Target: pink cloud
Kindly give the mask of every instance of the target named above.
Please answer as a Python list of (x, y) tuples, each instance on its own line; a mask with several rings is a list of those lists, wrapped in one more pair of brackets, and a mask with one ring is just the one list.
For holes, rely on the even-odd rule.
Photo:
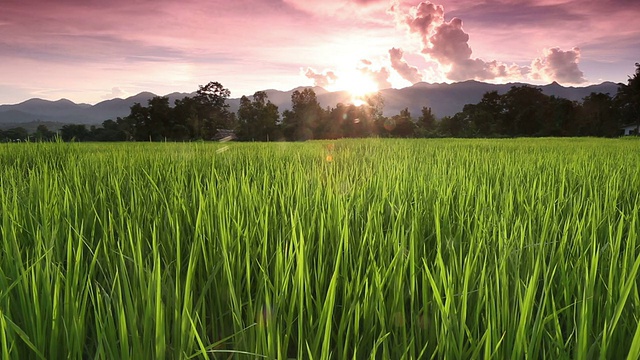
[[(407, 29), (410, 33), (419, 35), (422, 47), (422, 53), (442, 66), (448, 79), (458, 81), (471, 79), (484, 80), (522, 80), (529, 71), (529, 67), (522, 67), (515, 64), (508, 65), (498, 60), (486, 61), (480, 58), (471, 58), (472, 50), (469, 44), (470, 36), (463, 28), (463, 21), (456, 17), (446, 22), (444, 7), (427, 1), (411, 7), (407, 13), (402, 12), (400, 3), (395, 1), (390, 11), (395, 17), (397, 23)], [(533, 65), (532, 79), (551, 80), (566, 82), (585, 82), (583, 74), (578, 68), (579, 51), (575, 50), (564, 52), (559, 49), (555, 49), (546, 55), (545, 59), (537, 59)]]
[[(411, 8), (409, 14), (400, 17), (406, 24), (411, 32), (420, 34), (424, 46), (427, 47), (430, 42), (430, 38), (435, 30), (444, 22), (444, 8), (442, 5), (438, 5), (428, 2), (422, 2), (418, 5)], [(394, 11), (400, 11), (397, 7)], [(395, 8), (400, 5), (394, 4)]]
[(314, 86), (317, 86), (325, 88), (334, 84), (338, 78), (333, 71), (326, 70), (320, 73), (311, 68), (307, 68), (304, 73), (306, 77), (314, 81)]
[(389, 70), (385, 67), (375, 68), (370, 60), (362, 59), (359, 67), (359, 71), (366, 76), (374, 81), (378, 88), (379, 89), (385, 89), (393, 87), (389, 80), (390, 74)]
[(350, 18), (353, 20), (358, 20), (353, 18), (353, 14), (365, 14), (384, 8), (389, 0), (327, 0), (319, 1), (297, 0), (282, 0), (286, 3), (302, 11), (316, 15), (325, 15), (336, 16), (342, 18)]
[(576, 47), (571, 50), (563, 51), (558, 48), (545, 49), (544, 53), (544, 57), (535, 59), (532, 63), (531, 77), (536, 80), (555, 81), (562, 83), (571, 83), (576, 84), (586, 82), (583, 72), (578, 68), (578, 64), (580, 56), (580, 49)]
[(404, 53), (401, 49), (395, 48), (389, 49), (389, 56), (391, 63), (392, 68), (403, 78), (408, 81), (414, 84), (423, 80), (422, 76), (419, 71), (417, 67), (410, 66), (403, 58)]
[(469, 36), (462, 28), (462, 19), (454, 18), (448, 22), (443, 22), (435, 28), (432, 34), (428, 39), (429, 43), (424, 47), (423, 52), (442, 63), (447, 65), (452, 64), (459, 64), (470, 58), (472, 51), (468, 44)]
[[(594, 1), (561, 0), (499, 1), (443, 0), (439, 3), (398, 0), (391, 1), (391, 19), (386, 11), (390, 0), (239, 0), (235, 1), (215, 0), (134, 0), (93, 1), (79, 0), (3, 0), (0, 12), (0, 104), (15, 93), (64, 97), (98, 101), (115, 86), (129, 93), (146, 90), (162, 93), (174, 91), (191, 91), (207, 81), (220, 81), (237, 96), (268, 88), (292, 89), (307, 79), (299, 68), (332, 69), (342, 77), (352, 71), (375, 77), (383, 88), (391, 81), (416, 80), (420, 77), (442, 81), (472, 79), (498, 81), (521, 80), (579, 82), (586, 78), (624, 81), (634, 68), (640, 43), (640, 28), (620, 24), (633, 24), (640, 14), (640, 2), (628, 0)], [(375, 60), (360, 69), (353, 69), (360, 58)], [(388, 53), (391, 48), (403, 49), (403, 56)], [(539, 56), (540, 51), (551, 45), (559, 47)], [(566, 50), (576, 46), (582, 51)]]

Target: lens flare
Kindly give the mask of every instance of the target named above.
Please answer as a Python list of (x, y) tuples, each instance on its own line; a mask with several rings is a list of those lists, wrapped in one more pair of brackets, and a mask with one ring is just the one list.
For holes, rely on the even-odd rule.
[(337, 81), (327, 90), (334, 91), (347, 91), (351, 96), (351, 103), (357, 106), (361, 106), (367, 103), (365, 100), (368, 95), (375, 93), (379, 90), (378, 84), (369, 76), (359, 71), (355, 70), (346, 74), (341, 74)]
[(395, 120), (391, 119), (386, 119), (383, 124), (384, 128), (388, 131), (392, 131), (395, 129), (396, 125), (396, 124)]
[(353, 98), (351, 103), (357, 107), (359, 107), (368, 104), (365, 100), (358, 98)]

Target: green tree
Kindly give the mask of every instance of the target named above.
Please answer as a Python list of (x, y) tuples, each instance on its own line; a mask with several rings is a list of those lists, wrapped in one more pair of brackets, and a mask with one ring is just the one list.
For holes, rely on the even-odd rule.
[(149, 130), (149, 137), (154, 141), (161, 141), (164, 139), (172, 139), (171, 131), (173, 126), (172, 121), (172, 112), (173, 110), (169, 104), (169, 98), (165, 97), (156, 96), (148, 101), (148, 116), (147, 121), (149, 122), (147, 126)]
[(135, 140), (135, 129), (133, 124), (130, 118), (128, 117), (123, 118), (119, 117), (115, 121), (119, 131), (121, 131), (123, 134), (124, 139), (123, 140), (127, 141), (131, 141)]
[(452, 118), (447, 119), (448, 124), (442, 129), (446, 128), (445, 134), (449, 136), (478, 137), (489, 137), (500, 136), (511, 133), (508, 124), (505, 120), (505, 112), (504, 108), (506, 99), (499, 95), (497, 91), (492, 91), (484, 94), (480, 102), (476, 104), (467, 104), (463, 107), (463, 111), (457, 114)]
[(147, 107), (143, 106), (139, 103), (134, 103), (130, 108), (130, 114), (126, 118), (126, 123), (128, 123), (131, 129), (132, 133), (132, 138), (137, 141), (148, 141), (152, 140), (152, 130), (150, 127), (151, 123), (150, 119), (149, 110)]
[(436, 119), (430, 107), (422, 107), (421, 114), (417, 121), (416, 126), (416, 135), (419, 137), (431, 137), (435, 135), (436, 123)]
[(198, 101), (192, 97), (185, 97), (182, 99), (177, 99), (173, 108), (174, 120), (175, 121), (173, 133), (184, 134), (183, 138), (177, 137), (181, 140), (192, 139), (202, 139), (202, 120), (200, 117)]
[(61, 138), (65, 141), (85, 141), (90, 140), (90, 133), (88, 129), (87, 129), (85, 125), (71, 124), (62, 126), (60, 130), (60, 134)]
[(195, 100), (197, 104), (198, 118), (198, 128), (196, 132), (198, 136), (204, 139), (213, 139), (219, 129), (231, 129), (235, 126), (232, 122), (233, 118), (228, 110), (229, 106), (226, 102), (230, 95), (230, 91), (217, 82), (210, 82), (203, 86), (201, 85), (196, 93)]
[(372, 94), (366, 95), (364, 99), (366, 103), (365, 105), (368, 112), (369, 119), (375, 123), (379, 123), (384, 120), (383, 112), (385, 103), (384, 102), (384, 98), (381, 92), (377, 92)]
[(612, 137), (618, 134), (620, 125), (618, 111), (613, 98), (607, 94), (599, 93), (592, 93), (584, 98), (582, 104), (579, 118), (580, 120), (579, 135)]
[(92, 140), (97, 141), (123, 141), (127, 140), (127, 134), (122, 130), (117, 122), (112, 120), (107, 120), (103, 122), (101, 127), (96, 128), (91, 130), (91, 136)]
[(283, 133), (287, 140), (306, 140), (313, 139), (316, 135), (316, 131), (323, 120), (323, 111), (318, 102), (314, 91), (310, 87), (300, 91), (298, 90), (294, 91), (291, 97), (292, 103), (292, 110), (287, 110), (283, 112)]
[(11, 128), (6, 130), (2, 133), (3, 141), (25, 141), (28, 139), (29, 135), (27, 130), (22, 127), (14, 127), (16, 128)]
[(640, 63), (635, 63), (635, 73), (629, 77), (627, 85), (621, 84), (616, 95), (615, 100), (616, 103), (619, 108), (622, 121), (625, 124), (635, 124), (640, 126)]
[(344, 137), (343, 128), (343, 122), (348, 121), (348, 116), (349, 106), (339, 102), (336, 107), (328, 109), (324, 117), (324, 121), (322, 121), (316, 129), (316, 136), (320, 139), (336, 139)]
[(35, 139), (38, 141), (50, 141), (54, 139), (56, 134), (55, 132), (49, 130), (47, 126), (43, 124), (37, 126), (37, 128), (35, 133), (34, 134)]
[(266, 92), (258, 91), (253, 96), (253, 102), (244, 95), (240, 100), (240, 106), (237, 113), (237, 135), (239, 140), (250, 141), (265, 141), (274, 140), (275, 132), (277, 128), (277, 124), (279, 117), (278, 107), (269, 101)]
[(446, 116), (441, 119), (438, 125), (438, 132), (441, 136), (450, 137), (459, 137), (463, 135), (464, 126), (463, 115), (460, 113), (458, 113), (453, 116)]
[(409, 110), (406, 108), (401, 110), (399, 114), (395, 115), (391, 118), (385, 120), (384, 127), (389, 134), (394, 137), (401, 137), (405, 138), (409, 137), (413, 137), (416, 126), (412, 118)]
[(505, 110), (504, 127), (507, 135), (516, 136), (537, 136), (541, 135), (541, 130), (544, 126), (544, 123), (547, 119), (546, 114), (548, 110), (549, 97), (543, 93), (540, 88), (524, 85), (526, 86), (514, 86), (506, 93), (501, 97), (502, 105)]
[(479, 114), (478, 112), (477, 117), (474, 121), (475, 126), (478, 130), (479, 134), (483, 136), (496, 136), (504, 135), (504, 108), (502, 102), (502, 98), (497, 91), (491, 91), (484, 94), (478, 105)]

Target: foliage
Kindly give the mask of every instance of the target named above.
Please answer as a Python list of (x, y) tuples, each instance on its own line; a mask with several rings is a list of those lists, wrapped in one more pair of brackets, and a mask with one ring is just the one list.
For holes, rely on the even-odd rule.
[[(616, 95), (592, 93), (579, 102), (543, 94), (540, 88), (528, 85), (514, 86), (503, 95), (495, 91), (485, 93), (478, 103), (465, 105), (460, 113), (437, 120), (430, 107), (424, 106), (419, 117), (414, 120), (407, 107), (389, 118), (383, 115), (384, 100), (380, 92), (364, 97), (362, 105), (340, 103), (331, 108), (322, 109), (312, 88), (296, 90), (291, 95), (291, 109), (283, 111), (281, 122), (278, 107), (269, 101), (266, 92), (256, 92), (251, 99), (243, 95), (237, 113), (230, 112), (227, 101), (231, 93), (218, 82), (210, 82), (197, 90), (195, 96), (176, 100), (172, 107), (167, 97), (153, 97), (146, 106), (137, 103), (132, 106), (128, 117), (105, 121), (101, 127), (92, 127), (89, 131), (82, 130), (82, 125), (67, 126), (61, 137), (66, 141), (168, 141), (217, 140), (231, 133), (240, 141), (300, 140), (377, 137), (554, 137), (580, 136), (619, 137), (621, 125), (640, 122), (640, 64), (636, 64), (636, 71), (626, 85), (621, 85)], [(0, 132), (0, 141), (21, 141), (26, 140), (53, 141), (52, 132), (38, 131), (30, 136), (20, 127)]]
[(276, 140), (278, 136), (277, 133), (277, 125), (279, 118), (278, 107), (269, 101), (266, 92), (258, 91), (253, 96), (253, 101), (249, 100), (245, 95), (240, 99), (240, 106), (237, 115), (237, 135), (239, 140), (250, 141), (263, 141)]
[(580, 135), (599, 136), (605, 136), (610, 137), (618, 135), (618, 128), (620, 125), (620, 117), (613, 99), (608, 94), (596, 93), (592, 93), (584, 98), (580, 115), (582, 128), (580, 130)]
[(418, 119), (416, 125), (416, 137), (431, 137), (435, 136), (435, 134), (437, 123), (436, 118), (432, 111), (430, 107), (423, 107), (421, 111), (421, 115)]
[(85, 125), (68, 124), (70, 125), (64, 125), (60, 130), (60, 135), (63, 141), (84, 141), (89, 140), (90, 135), (89, 131)]
[(21, 127), (14, 127), (16, 128), (11, 128), (4, 131), (0, 131), (0, 141), (23, 141), (28, 139), (28, 134), (27, 130)]
[(50, 131), (46, 125), (38, 125), (38, 126), (35, 133), (34, 132), (34, 137), (36, 141), (51, 141), (55, 139), (56, 135), (56, 133), (52, 131)]
[(283, 114), (282, 132), (287, 140), (308, 140), (314, 138), (314, 134), (322, 121), (323, 115), (323, 111), (318, 102), (314, 91), (310, 88), (306, 88), (301, 91), (299, 90), (294, 91), (291, 97), (292, 101), (292, 110), (286, 110)]
[(636, 124), (640, 126), (640, 63), (636, 63), (635, 73), (630, 77), (626, 85), (622, 84), (619, 88), (616, 97), (616, 101), (624, 120), (625, 124)]
[(219, 129), (228, 129), (234, 126), (231, 115), (228, 110), (228, 105), (226, 101), (230, 95), (230, 91), (217, 82), (209, 82), (208, 84), (200, 87), (194, 98), (197, 104), (196, 110), (198, 115), (200, 127), (195, 132), (204, 139), (210, 140), (214, 138)]

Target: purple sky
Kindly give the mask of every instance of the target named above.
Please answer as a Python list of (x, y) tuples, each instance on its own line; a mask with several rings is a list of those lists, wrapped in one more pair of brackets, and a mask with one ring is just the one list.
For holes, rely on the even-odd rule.
[(535, 0), (437, 1), (433, 3), (402, 0), (239, 0), (231, 1), (209, 0), (0, 0), (0, 104), (16, 103), (33, 97), (55, 100), (65, 98), (78, 102), (95, 103), (109, 98), (130, 96), (143, 91), (165, 94), (176, 91), (189, 92), (210, 81), (220, 81), (235, 97), (270, 88), (288, 90), (300, 85), (320, 85), (332, 90), (349, 89), (355, 92), (387, 87), (403, 87), (419, 81), (448, 82), (475, 79), (490, 82), (520, 81), (541, 84), (557, 81), (564, 85), (584, 85), (606, 81), (625, 82), (640, 60), (640, 0), (588, 1)]

